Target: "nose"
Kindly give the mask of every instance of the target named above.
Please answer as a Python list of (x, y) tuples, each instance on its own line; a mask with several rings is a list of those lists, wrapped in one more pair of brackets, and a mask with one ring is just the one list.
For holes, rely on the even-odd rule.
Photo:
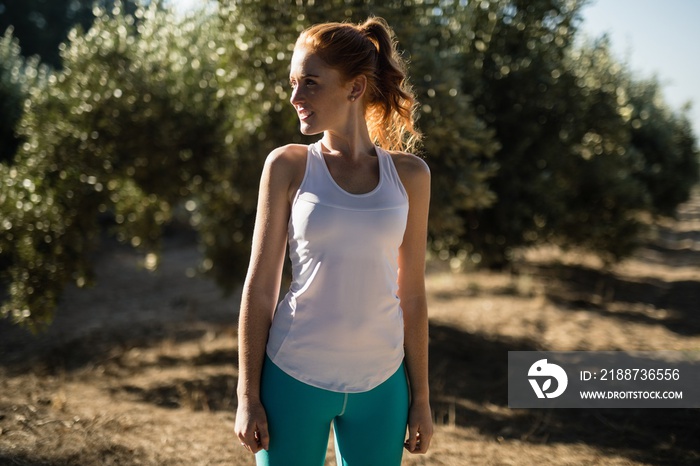
[(303, 97), (300, 92), (301, 86), (296, 85), (298, 86), (293, 87), (292, 90), (290, 98), (290, 103), (294, 106), (299, 103), (303, 102)]

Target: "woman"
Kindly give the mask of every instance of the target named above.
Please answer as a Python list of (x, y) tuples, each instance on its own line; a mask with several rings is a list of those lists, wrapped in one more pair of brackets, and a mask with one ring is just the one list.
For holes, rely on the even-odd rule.
[[(415, 99), (405, 80), (405, 66), (397, 52), (391, 29), (382, 18), (370, 18), (361, 25), (330, 23), (313, 26), (302, 33), (295, 44), (290, 73), (291, 102), (298, 114), (303, 135), (324, 135), (315, 145), (287, 145), (270, 152), (262, 173), (251, 260), (244, 288), (239, 324), (239, 376), (236, 432), (243, 446), (256, 454), (257, 465), (323, 465), (332, 422), (339, 465), (400, 465), (403, 448), (412, 453), (426, 453), (433, 433), (428, 390), (428, 324), (424, 277), (430, 174), (424, 161), (401, 150), (411, 149), (421, 137), (413, 127)], [(292, 262), (292, 283), (286, 297), (277, 303), (286, 245)]]

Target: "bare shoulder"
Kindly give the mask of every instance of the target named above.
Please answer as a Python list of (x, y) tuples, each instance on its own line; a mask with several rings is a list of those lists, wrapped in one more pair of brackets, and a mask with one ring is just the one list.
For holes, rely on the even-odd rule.
[(305, 164), (308, 146), (299, 144), (289, 144), (277, 148), (270, 152), (266, 160), (266, 164), (271, 168), (288, 169), (293, 168), (301, 163)]
[(265, 171), (273, 187), (278, 188), (285, 187), (289, 198), (291, 198), (301, 184), (305, 172), (308, 146), (299, 144), (289, 144), (277, 148), (270, 152), (265, 161)]
[(414, 187), (417, 189), (423, 188), (430, 183), (430, 170), (426, 162), (421, 158), (412, 154), (404, 152), (389, 152), (402, 182), (407, 189)]

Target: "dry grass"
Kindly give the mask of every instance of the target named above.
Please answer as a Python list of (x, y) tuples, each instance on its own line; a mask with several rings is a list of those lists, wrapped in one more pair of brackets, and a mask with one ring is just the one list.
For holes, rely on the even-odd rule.
[[(511, 273), (469, 272), (454, 274), (439, 264), (430, 264), (428, 283), (431, 318), (431, 380), (437, 435), (427, 456), (405, 456), (404, 465), (603, 465), (700, 464), (698, 410), (514, 410), (507, 407), (506, 355), (508, 350), (611, 350), (700, 349), (700, 198), (682, 208), (678, 222), (659, 225), (657, 238), (634, 257), (607, 270), (592, 257), (545, 248), (525, 252)], [(235, 313), (238, 296), (223, 298), (213, 284), (200, 278), (187, 278), (186, 269), (195, 267), (199, 257), (193, 245), (173, 239), (166, 247), (159, 270), (152, 273), (139, 267), (141, 258), (131, 250), (114, 247), (101, 257), (97, 287), (86, 291), (68, 290), (52, 330), (36, 339), (0, 322), (0, 465), (64, 466), (69, 465), (254, 465), (233, 437), (235, 405), (236, 361)], [(326, 465), (336, 464), (330, 454)]]

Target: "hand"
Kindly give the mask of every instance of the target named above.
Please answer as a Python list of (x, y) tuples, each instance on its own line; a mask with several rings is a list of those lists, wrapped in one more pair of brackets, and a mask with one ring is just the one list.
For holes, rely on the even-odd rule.
[(266, 413), (262, 404), (260, 401), (252, 401), (246, 398), (240, 398), (237, 410), (235, 425), (235, 431), (242, 445), (248, 450), (254, 454), (263, 449), (266, 450), (269, 448), (269, 437)]
[(419, 403), (412, 403), (409, 410), (408, 423), (409, 436), (404, 445), (409, 452), (415, 454), (422, 454), (426, 453), (429, 447), (433, 433), (432, 415), (431, 414), (429, 403), (425, 402)]

